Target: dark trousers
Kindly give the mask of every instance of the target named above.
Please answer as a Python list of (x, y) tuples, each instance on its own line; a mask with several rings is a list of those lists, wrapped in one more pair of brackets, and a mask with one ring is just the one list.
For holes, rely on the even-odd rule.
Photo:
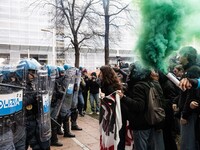
[(175, 120), (173, 111), (171, 105), (167, 106), (169, 107), (166, 107), (165, 111), (166, 115), (165, 122), (163, 129), (163, 139), (164, 137), (165, 150), (177, 150), (177, 147), (175, 139), (176, 138), (175, 125)]
[(86, 111), (87, 110), (87, 106), (88, 96), (88, 90), (87, 90), (83, 91), (82, 95), (83, 93), (84, 102), (84, 106), (83, 110)]
[(33, 149), (31, 150), (50, 150), (50, 140), (43, 142), (40, 141), (39, 131), (38, 126), (36, 121), (35, 120), (33, 121), (27, 121), (26, 130), (26, 150), (27, 150), (29, 146)]
[(52, 119), (51, 121), (51, 126), (52, 134), (51, 139), (51, 143), (54, 143), (58, 142), (57, 131), (57, 127), (58, 125), (56, 123), (56, 121), (55, 123), (56, 119), (54, 122)]

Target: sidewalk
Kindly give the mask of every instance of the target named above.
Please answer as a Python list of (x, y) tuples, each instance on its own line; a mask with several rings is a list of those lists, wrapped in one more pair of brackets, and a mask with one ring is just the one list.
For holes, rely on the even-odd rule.
[(58, 134), (59, 140), (60, 142), (64, 144), (63, 145), (62, 147), (57, 147), (51, 146), (51, 150), (98, 150), (100, 149), (99, 142), (100, 144), (99, 126), (99, 122), (98, 120), (93, 118), (88, 115), (83, 116), (85, 117), (78, 117), (78, 125), (84, 130), (80, 131), (76, 131), (72, 130), (72, 134), (73, 133), (77, 136), (74, 138), (64, 138), (63, 136), (59, 135)]

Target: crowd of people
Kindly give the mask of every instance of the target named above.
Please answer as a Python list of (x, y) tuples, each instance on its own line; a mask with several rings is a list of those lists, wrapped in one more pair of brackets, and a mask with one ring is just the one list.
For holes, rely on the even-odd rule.
[(23, 59), (15, 66), (4, 65), (0, 67), (0, 99), (1, 103), (0, 114), (0, 149), (9, 150), (25, 150), (30, 147), (34, 150), (49, 150), (51, 145), (59, 147), (64, 146), (59, 140), (57, 135), (62, 135), (67, 138), (71, 138), (75, 137), (71, 130), (76, 130), (80, 131), (83, 129), (77, 125), (78, 116), (84, 117), (87, 107), (87, 102), (90, 93), (91, 114), (94, 113), (99, 114), (99, 86), (97, 76), (95, 72), (88, 75), (87, 69), (81, 67), (77, 68), (66, 64), (62, 66), (42, 65), (36, 60), (31, 58), (32, 59)]
[[(102, 66), (100, 74), (102, 86), (101, 95), (105, 95), (100, 113), (101, 140), (100, 142), (101, 150), (108, 149), (113, 149), (124, 150), (128, 149), (137, 150), (199, 150), (199, 144), (200, 140), (199, 137), (200, 133), (199, 114), (200, 87), (199, 72), (200, 67), (197, 61), (197, 50), (189, 45), (180, 49), (179, 56), (176, 61), (176, 63), (169, 67), (168, 71), (173, 73), (173, 74), (180, 82), (178, 85), (167, 77), (165, 73), (161, 72), (158, 68), (149, 68), (138, 62), (133, 63), (130, 67), (130, 73), (126, 74), (122, 70), (114, 68), (110, 70), (107, 68), (105, 72), (105, 67)], [(147, 84), (155, 87), (159, 98), (154, 98), (160, 100), (161, 105), (165, 113), (165, 118), (161, 121), (157, 123), (151, 124), (147, 121), (149, 120), (147, 113), (149, 108), (149, 100), (150, 86), (146, 86)], [(117, 106), (117, 101), (111, 104), (111, 99), (109, 96), (115, 97), (116, 95), (120, 95), (121, 115), (121, 122), (122, 124), (119, 130), (117, 124), (120, 114), (116, 112)], [(108, 118), (103, 116), (107, 113), (112, 112), (105, 106), (109, 104), (110, 106), (115, 113), (115, 115), (109, 116), (112, 118), (109, 122), (105, 123)], [(131, 147), (127, 148), (127, 143), (130, 144), (130, 140), (134, 143)], [(111, 138), (115, 142), (119, 138), (118, 144), (111, 142)], [(105, 124), (113, 125), (108, 129)], [(120, 73), (122, 74), (121, 78), (116, 75)], [(152, 111), (152, 114), (160, 113), (158, 112)], [(118, 130), (119, 135), (114, 131)], [(123, 75), (127, 79), (124, 81)], [(133, 132), (128, 132), (129, 128)], [(114, 133), (115, 133), (113, 137), (109, 137)], [(106, 100), (108, 104), (104, 104)], [(122, 82), (126, 82), (123, 85)], [(154, 117), (149, 119), (155, 119)]]
[[(134, 62), (130, 67), (128, 73), (117, 67), (112, 67), (108, 65), (102, 66), (99, 73), (93, 72), (89, 74), (86, 68), (81, 67), (77, 68), (66, 64), (62, 66), (42, 65), (34, 59), (26, 59), (22, 60), (15, 66), (4, 66), (0, 67), (0, 101), (1, 105), (0, 110), (0, 145), (1, 149), (10, 150), (25, 150), (30, 147), (34, 150), (49, 150), (51, 146), (63, 146), (56, 135), (62, 135), (67, 138), (71, 138), (75, 137), (71, 130), (83, 130), (77, 123), (78, 116), (82, 117), (86, 114), (88, 98), (91, 108), (90, 114), (94, 114), (99, 115), (100, 133), (100, 149), (103, 150), (107, 149), (130, 150), (199, 150), (200, 134), (199, 113), (200, 89), (200, 67), (197, 62), (197, 50), (190, 46), (182, 48), (179, 53), (179, 57), (173, 66), (169, 66), (169, 70), (180, 82), (178, 86), (166, 76), (166, 74), (155, 68), (149, 68), (141, 64), (141, 62)], [(165, 113), (164, 119), (150, 125), (148, 116), (150, 99), (149, 95), (151, 87), (154, 87), (157, 94), (155, 99), (159, 99), (162, 109)], [(156, 111), (151, 112), (156, 114)]]

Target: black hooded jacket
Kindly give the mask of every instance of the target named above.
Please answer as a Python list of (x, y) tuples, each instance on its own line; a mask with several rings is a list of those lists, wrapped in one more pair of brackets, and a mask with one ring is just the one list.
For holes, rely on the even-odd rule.
[[(192, 89), (184, 91), (181, 92), (179, 100), (179, 106), (178, 104), (179, 108), (181, 117), (185, 119), (189, 119), (188, 118), (191, 114), (191, 113), (199, 111), (195, 109), (194, 110), (190, 108), (190, 102), (194, 100), (195, 101), (200, 102), (200, 90), (195, 88), (192, 88)], [(198, 65), (190, 64), (188, 65), (187, 66), (187, 67), (185, 71), (184, 77), (189, 78), (199, 78), (200, 76), (200, 67)]]
[(135, 84), (132, 89), (129, 93), (133, 93), (128, 96), (124, 96), (121, 100), (121, 103), (128, 107), (129, 112), (128, 117), (130, 121), (130, 123), (133, 129), (138, 130), (144, 130), (152, 128), (152, 126), (148, 124), (145, 118), (145, 112), (147, 112), (148, 104), (149, 92), (150, 88), (143, 83), (141, 82), (152, 82), (157, 90), (160, 96), (163, 98), (163, 93), (160, 85), (158, 81), (155, 81), (148, 80), (144, 81), (140, 81), (136, 83)]

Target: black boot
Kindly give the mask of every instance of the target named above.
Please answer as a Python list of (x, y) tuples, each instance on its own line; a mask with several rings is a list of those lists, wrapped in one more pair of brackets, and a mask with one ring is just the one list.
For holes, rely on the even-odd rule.
[(67, 133), (64, 133), (64, 137), (74, 138), (76, 136), (70, 132)]
[(64, 135), (64, 137), (67, 137), (72, 138), (76, 136), (70, 132), (69, 121), (69, 117), (65, 117), (65, 119), (63, 121)]
[(85, 113), (84, 115), (83, 111), (80, 111), (79, 114), (81, 117), (84, 117)]
[[(57, 134), (59, 135), (63, 135), (64, 134), (61, 128), (62, 127), (58, 125), (57, 126)], [(60, 125), (62, 125), (62, 120), (61, 116), (58, 116), (57, 121)]]
[(77, 125), (78, 111), (77, 110), (73, 110), (71, 114), (71, 130), (79, 130), (79, 131), (83, 129), (81, 128)]
[(51, 142), (51, 146), (55, 146), (59, 147), (63, 146), (63, 144), (57, 141), (58, 142)]
[(57, 130), (57, 124), (53, 121), (51, 119), (51, 128), (52, 132), (50, 133), (52, 133), (51, 140), (51, 146), (59, 146), (57, 147), (63, 146), (63, 144), (59, 142), (58, 143)]
[(83, 129), (81, 128), (77, 125), (74, 126), (73, 127), (72, 125), (71, 130), (79, 130), (79, 131)]

